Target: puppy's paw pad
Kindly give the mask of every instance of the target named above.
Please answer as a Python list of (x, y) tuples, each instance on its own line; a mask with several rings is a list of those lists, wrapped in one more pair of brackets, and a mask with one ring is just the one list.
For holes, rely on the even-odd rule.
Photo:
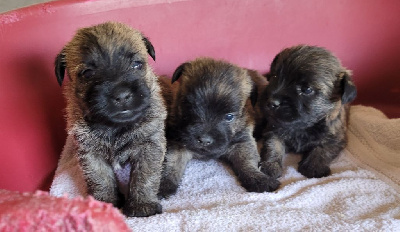
[(156, 202), (151, 202), (149, 203), (143, 203), (137, 204), (125, 205), (122, 210), (125, 215), (129, 217), (144, 217), (151, 216), (157, 214), (161, 214), (162, 212), (162, 207), (160, 203)]
[(281, 176), (283, 171), (281, 165), (277, 162), (272, 162), (262, 161), (264, 162), (260, 162), (259, 167), (260, 167), (260, 171), (269, 176), (276, 179), (280, 177)]
[(260, 192), (258, 193), (265, 192), (272, 192), (279, 188), (280, 184), (280, 183), (277, 179), (269, 177), (265, 175), (262, 177), (256, 178), (246, 182), (241, 185), (245, 188), (246, 188), (247, 191), (252, 192)]
[(299, 164), (298, 170), (300, 173), (308, 178), (319, 178), (323, 177), (328, 176), (331, 174), (331, 170), (330, 170), (329, 166), (324, 165), (316, 166), (303, 164)]

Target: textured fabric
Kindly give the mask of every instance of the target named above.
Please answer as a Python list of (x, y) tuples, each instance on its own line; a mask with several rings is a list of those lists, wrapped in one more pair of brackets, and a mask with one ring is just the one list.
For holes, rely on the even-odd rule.
[(78, 196), (87, 196), (87, 186), (82, 174), (82, 171), (78, 163), (78, 159), (75, 154), (76, 148), (74, 141), (72, 136), (68, 136), (63, 151), (61, 155), (55, 175), (52, 184), (50, 188), (50, 194), (56, 196), (61, 196), (66, 195), (71, 197)]
[(355, 106), (350, 109), (350, 115), (348, 133), (348, 138), (349, 142), (347, 148), (349, 156), (362, 167), (373, 171), (394, 187), (400, 192), (400, 118), (396, 119), (389, 119), (380, 111), (371, 107)]
[(103, 231), (116, 231), (120, 232), (131, 231), (125, 222), (125, 217), (115, 208), (110, 204), (98, 201), (91, 197), (84, 198), (78, 197), (71, 199), (64, 197), (56, 197), (50, 196), (48, 192), (38, 191), (34, 193), (26, 192), (22, 193), (5, 190), (0, 190), (0, 231), (4, 232), (19, 231), (29, 232), (38, 231), (79, 231), (92, 232)]
[[(396, 178), (390, 178), (391, 174), (399, 171), (399, 167), (395, 165), (388, 166), (387, 162), (378, 163), (373, 161), (368, 169), (355, 161), (357, 156), (349, 152), (355, 149), (357, 153), (368, 148), (355, 144), (362, 136), (357, 141), (349, 134), (349, 150), (345, 152), (331, 164), (332, 173), (329, 177), (307, 179), (297, 171), (297, 164), (300, 160), (300, 156), (291, 154), (284, 157), (284, 172), (280, 180), (283, 184), (277, 191), (270, 193), (248, 193), (241, 187), (229, 167), (217, 161), (202, 161), (194, 160), (190, 161), (177, 194), (161, 202), (163, 206), (163, 214), (153, 216), (146, 218), (127, 218), (127, 223), (135, 231), (300, 231), (349, 231), (400, 231), (400, 195), (395, 189), (399, 187)], [(69, 181), (76, 179), (81, 179), (81, 173), (77, 164), (71, 164), (77, 159), (65, 158), (65, 152), (60, 160), (59, 168), (50, 191), (53, 195), (59, 196), (66, 192), (80, 195), (86, 193), (70, 190), (81, 188), (71, 185), (82, 181)], [(350, 131), (367, 128), (358, 117), (367, 117), (369, 113), (365, 107), (352, 107), (350, 120)], [(377, 144), (387, 144), (388, 140), (375, 139)], [(366, 153), (360, 160), (368, 159), (370, 153), (366, 149)], [(377, 156), (386, 157), (387, 153), (383, 152)], [(371, 136), (378, 135), (377, 128)], [(390, 163), (395, 162), (390, 158), (385, 158)], [(377, 174), (381, 168), (386, 171)], [(368, 121), (368, 128), (373, 124)]]

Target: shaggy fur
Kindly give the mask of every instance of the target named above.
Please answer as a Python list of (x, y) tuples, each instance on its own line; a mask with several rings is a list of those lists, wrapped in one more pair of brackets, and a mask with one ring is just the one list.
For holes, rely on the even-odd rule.
[[(218, 61), (208, 58), (200, 58), (193, 61), (180, 65), (173, 75), (172, 80), (174, 96), (168, 118), (167, 131), (168, 146), (160, 188), (160, 196), (165, 197), (175, 193), (178, 187), (188, 161), (193, 158), (200, 159), (220, 159), (225, 161), (232, 167), (243, 187), (250, 191), (256, 192), (273, 191), (279, 187), (278, 181), (271, 178), (259, 171), (258, 166), (260, 159), (255, 140), (252, 135), (254, 126), (253, 110), (250, 101), (254, 89), (254, 85), (247, 71), (234, 65), (222, 61)], [(180, 83), (174, 82), (180, 78)]]
[[(88, 193), (98, 200), (111, 203), (115, 206), (121, 206), (125, 215), (130, 216), (147, 216), (162, 212), (162, 208), (157, 198), (163, 159), (166, 149), (166, 142), (164, 128), (166, 116), (166, 108), (162, 98), (159, 84), (156, 76), (147, 62), (148, 53), (155, 59), (154, 47), (140, 32), (120, 23), (109, 22), (78, 30), (75, 36), (63, 49), (56, 59), (55, 70), (59, 85), (63, 82), (65, 68), (70, 79), (65, 83), (64, 94), (67, 101), (67, 126), (68, 134), (76, 142), (76, 151), (88, 188)], [(116, 174), (127, 167), (130, 172), (127, 194), (118, 188), (118, 179)]]
[(266, 75), (269, 83), (261, 95), (259, 102), (260, 110), (263, 114), (263, 120), (258, 125), (264, 129), (262, 141), (261, 160), (260, 166), (262, 171), (273, 178), (278, 178), (282, 173), (282, 158), (285, 153), (297, 153), (303, 155), (298, 167), (298, 171), (308, 178), (319, 177), (330, 175), (330, 164), (346, 146), (346, 131), (348, 104), (356, 97), (356, 88), (351, 79), (350, 71), (343, 68), (339, 60), (331, 53), (323, 48), (311, 46), (296, 46), (282, 50), (272, 61), (270, 72)]

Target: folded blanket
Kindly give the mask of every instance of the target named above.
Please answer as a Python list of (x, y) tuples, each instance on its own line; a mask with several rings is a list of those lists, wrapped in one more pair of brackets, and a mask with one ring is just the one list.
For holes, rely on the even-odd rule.
[[(378, 131), (385, 135), (384, 131), (372, 126), (377, 119), (364, 121), (368, 127), (357, 117), (366, 118), (374, 114), (375, 110), (363, 107), (353, 107), (350, 119), (350, 132), (361, 131), (358, 138), (349, 133), (349, 149), (331, 164), (332, 175), (322, 178), (307, 179), (297, 171), (297, 163), (301, 160), (299, 155), (286, 155), (284, 161), (284, 172), (280, 180), (283, 184), (277, 191), (270, 193), (248, 193), (241, 187), (230, 168), (217, 161), (202, 161), (194, 160), (189, 163), (177, 194), (161, 201), (164, 213), (146, 218), (128, 218), (126, 221), (133, 231), (318, 231), (330, 230), (343, 231), (397, 231), (400, 227), (400, 195), (393, 186), (398, 186), (399, 175), (394, 177), (391, 173), (399, 173), (398, 158), (396, 165), (392, 165), (397, 153), (386, 153), (387, 150), (374, 150), (374, 157), (382, 162), (363, 163), (371, 154), (365, 146), (352, 143), (368, 140), (363, 133), (365, 128), (371, 128), (371, 137), (378, 136)], [(67, 193), (71, 196), (86, 195), (85, 185), (76, 158), (73, 154), (63, 152), (50, 192), (53, 196), (61, 196)], [(388, 145), (390, 139), (381, 141), (375, 138), (374, 148)], [(383, 126), (384, 122), (393, 123), (381, 114), (375, 116), (380, 118)], [(391, 126), (399, 131), (400, 127), (396, 124)], [(359, 153), (365, 149), (366, 154)], [(66, 148), (71, 144), (67, 141)], [(373, 143), (367, 142), (371, 147)]]
[(396, 119), (389, 119), (380, 111), (371, 107), (357, 106), (352, 106), (350, 112), (348, 135), (348, 144), (347, 149), (352, 160), (362, 167), (373, 171), (390, 184), (400, 192), (400, 118)]

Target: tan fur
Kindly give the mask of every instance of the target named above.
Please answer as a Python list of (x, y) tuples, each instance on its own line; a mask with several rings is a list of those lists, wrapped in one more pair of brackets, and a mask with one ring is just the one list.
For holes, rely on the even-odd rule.
[[(250, 191), (261, 192), (274, 190), (279, 187), (278, 182), (259, 171), (258, 166), (260, 159), (255, 140), (252, 136), (255, 122), (254, 117), (255, 113), (249, 98), (254, 87), (254, 83), (248, 71), (237, 66), (226, 62), (209, 58), (199, 58), (190, 62), (182, 64), (175, 72), (173, 78), (179, 78), (179, 82), (173, 83), (179, 87), (174, 90), (171, 113), (168, 117), (167, 130), (168, 146), (164, 164), (163, 176), (160, 186), (160, 195), (166, 197), (174, 193), (177, 189), (188, 161), (193, 158), (200, 159), (212, 158), (227, 161), (237, 176), (243, 187)], [(237, 114), (235, 120), (229, 123), (223, 124), (223, 119), (226, 113), (222, 108), (217, 110), (215, 105), (199, 105), (199, 102), (215, 101), (222, 104), (227, 99), (239, 102), (240, 108), (231, 113)], [(206, 130), (205, 134), (212, 136), (215, 147), (210, 150), (197, 150), (196, 139), (200, 130)], [(218, 143), (224, 135), (226, 129), (232, 137), (226, 142)], [(188, 118), (188, 113), (195, 107), (199, 113)], [(184, 134), (193, 128), (200, 125), (200, 129), (190, 134)], [(195, 97), (194, 103), (186, 104), (188, 96)], [(215, 129), (219, 126), (224, 129)], [(213, 115), (207, 117), (202, 115)]]
[[(149, 216), (161, 212), (161, 206), (157, 198), (157, 193), (159, 186), (162, 164), (166, 148), (164, 125), (167, 113), (158, 79), (147, 62), (148, 52), (141, 33), (124, 24), (113, 22), (105, 23), (86, 28), (79, 29), (73, 38), (64, 48), (58, 57), (65, 57), (57, 62), (64, 62), (70, 80), (65, 82), (64, 93), (67, 103), (67, 130), (69, 135), (75, 142), (76, 150), (88, 187), (88, 193), (98, 200), (111, 203), (115, 206), (123, 206), (123, 212), (128, 216)], [(80, 81), (78, 77), (79, 73), (86, 69), (85, 56), (88, 51), (97, 58), (96, 62), (109, 59), (110, 64), (118, 64), (122, 62), (130, 62), (122, 57), (113, 55), (122, 48), (129, 48), (128, 52), (132, 52), (143, 64), (143, 69), (145, 69), (144, 82), (150, 93), (149, 100), (150, 107), (147, 108), (142, 119), (129, 125), (108, 125), (98, 126), (85, 118), (89, 111), (90, 102), (86, 102), (85, 97), (90, 87), (89, 82)], [(126, 165), (130, 166), (128, 192), (118, 189), (116, 173)], [(119, 76), (110, 76), (110, 82), (114, 82)], [(125, 200), (119, 196), (125, 194)], [(96, 49), (101, 50), (100, 54)], [(114, 60), (117, 56), (119, 60)]]
[(285, 153), (298, 153), (304, 155), (299, 163), (298, 171), (305, 176), (310, 178), (328, 176), (331, 172), (329, 165), (340, 153), (346, 146), (346, 135), (347, 111), (350, 102), (354, 100), (357, 92), (351, 77), (351, 72), (342, 66), (340, 60), (329, 51), (321, 47), (302, 45), (284, 49), (276, 55), (271, 65), (270, 72), (266, 75), (269, 79), (269, 84), (264, 90), (258, 102), (260, 110), (264, 115), (258, 123), (259, 128), (263, 129), (261, 155), (261, 171), (277, 179), (282, 173), (282, 158)]

